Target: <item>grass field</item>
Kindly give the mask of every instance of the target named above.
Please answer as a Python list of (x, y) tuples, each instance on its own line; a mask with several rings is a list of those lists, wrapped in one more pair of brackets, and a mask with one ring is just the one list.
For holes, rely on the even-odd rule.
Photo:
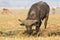
[[(57, 14), (52, 14), (52, 12), (49, 16), (47, 27), (47, 29), (44, 29), (44, 20), (43, 22), (40, 29), (41, 29), (41, 34), (42, 32), (41, 36), (38, 37), (34, 36), (31, 35), (31, 36), (26, 35), (22, 34), (24, 32), (25, 28), (26, 27), (18, 25), (21, 23), (17, 20), (19, 19), (23, 20), (26, 19), (27, 15), (29, 9), (25, 8), (26, 9), (21, 8), (20, 10), (20, 8), (16, 9), (15, 7), (15, 9), (11, 8), (12, 9), (8, 8), (10, 12), (7, 11), (7, 13), (2, 13), (2, 7), (0, 10), (0, 40), (60, 40), (60, 14), (56, 13)], [(47, 36), (49, 33), (49, 35), (54, 34), (51, 36)], [(44, 30), (45, 30), (45, 31), (44, 32)]]

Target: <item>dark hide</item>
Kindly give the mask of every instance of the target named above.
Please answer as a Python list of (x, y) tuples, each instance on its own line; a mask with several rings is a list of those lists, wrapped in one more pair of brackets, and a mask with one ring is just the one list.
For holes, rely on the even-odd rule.
[[(39, 1), (41, 2), (38, 2), (32, 5), (28, 13), (28, 15), (26, 19), (27, 20), (39, 20), (34, 24), (32, 25), (27, 27), (26, 25), (26, 29), (28, 30), (32, 30), (32, 26), (35, 25), (36, 27), (36, 32), (38, 33), (39, 30), (43, 20), (45, 19), (45, 23), (44, 24), (46, 29), (48, 18), (50, 9), (48, 4), (45, 2)], [(28, 24), (27, 23), (27, 25), (28, 25)]]

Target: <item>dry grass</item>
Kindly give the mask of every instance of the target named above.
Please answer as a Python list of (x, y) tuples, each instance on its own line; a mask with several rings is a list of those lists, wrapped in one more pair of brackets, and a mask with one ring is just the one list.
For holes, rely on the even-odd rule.
[[(28, 9), (9, 9), (11, 11), (11, 13), (8, 12), (7, 14), (5, 13), (3, 14), (1, 13), (2, 12), (2, 9), (0, 9), (0, 31), (4, 32), (2, 35), (0, 35), (0, 40), (60, 40), (60, 36), (58, 35), (57, 36), (50, 36), (49, 38), (48, 36), (43, 36), (48, 33), (52, 33), (52, 32), (55, 33), (55, 32), (60, 32), (60, 14), (58, 14), (56, 13), (56, 14), (51, 14), (49, 15), (48, 25), (47, 25), (47, 28), (46, 31), (44, 31), (44, 23), (42, 25), (40, 29), (41, 29), (41, 32), (44, 32), (42, 33), (42, 36), (39, 37), (35, 37), (35, 36), (28, 36), (28, 35), (23, 35), (22, 32), (24, 32), (25, 28), (24, 26), (20, 26), (19, 24), (21, 23), (18, 21), (18, 19), (24, 20), (27, 17)], [(11, 35), (9, 34), (7, 35), (7, 33), (10, 33), (9, 31), (13, 31), (11, 32)], [(15, 35), (13, 35), (14, 33)], [(6, 33), (4, 34), (4, 33)], [(44, 34), (44, 33), (46, 33)], [(44, 21), (43, 21), (44, 22)], [(44, 34), (44, 35), (43, 35)]]

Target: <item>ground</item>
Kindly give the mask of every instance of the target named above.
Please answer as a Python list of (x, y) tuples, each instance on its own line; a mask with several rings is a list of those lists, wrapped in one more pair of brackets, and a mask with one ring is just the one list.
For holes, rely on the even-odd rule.
[(26, 30), (24, 26), (21, 26), (18, 24), (22, 23), (17, 20), (19, 19), (23, 20), (26, 19), (27, 15), (29, 9), (25, 8), (17, 8), (19, 9), (15, 8), (7, 8), (11, 11), (9, 13), (7, 10), (7, 13), (3, 13), (2, 15), (2, 7), (0, 10), (0, 40), (60, 40), (60, 14), (56, 13), (57, 14), (52, 14), (54, 13), (49, 14), (48, 24), (47, 25), (47, 29), (44, 29), (44, 20), (43, 22), (40, 29), (40, 36), (39, 37), (35, 36), (31, 36), (33, 35), (29, 36), (26, 34), (27, 35), (23, 34), (22, 33)]

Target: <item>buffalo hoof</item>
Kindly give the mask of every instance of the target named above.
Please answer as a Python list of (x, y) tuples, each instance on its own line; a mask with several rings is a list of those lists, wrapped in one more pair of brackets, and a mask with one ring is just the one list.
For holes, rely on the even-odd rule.
[(31, 30), (30, 31), (26, 31), (22, 33), (24, 34), (28, 34), (31, 35), (33, 31)]
[(40, 36), (40, 33), (38, 32), (36, 32), (31, 35), (35, 36)]
[(22, 26), (24, 26), (24, 24), (19, 24)]

